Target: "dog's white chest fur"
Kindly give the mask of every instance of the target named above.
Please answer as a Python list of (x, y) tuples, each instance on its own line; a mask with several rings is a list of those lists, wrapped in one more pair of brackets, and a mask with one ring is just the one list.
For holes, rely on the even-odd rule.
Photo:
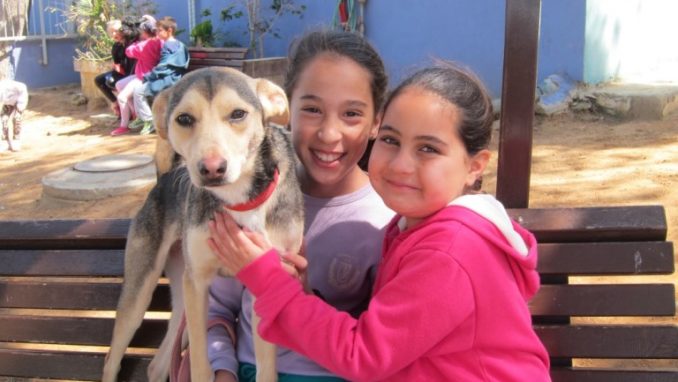
[(228, 210), (228, 212), (240, 226), (248, 229), (252, 231), (260, 233), (265, 235), (266, 231), (265, 228), (265, 212), (263, 208), (251, 211), (245, 211), (241, 212)]

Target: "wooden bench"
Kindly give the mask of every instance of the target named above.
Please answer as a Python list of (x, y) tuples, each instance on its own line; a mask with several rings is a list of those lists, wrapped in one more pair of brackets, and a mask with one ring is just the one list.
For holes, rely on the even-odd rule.
[[(543, 286), (530, 304), (535, 328), (552, 357), (552, 377), (555, 382), (616, 381), (678, 381), (678, 370), (630, 370), (616, 364), (600, 368), (572, 366), (573, 358), (616, 359), (678, 359), (678, 325), (645, 323), (625, 324), (586, 322), (576, 323), (577, 317), (670, 317), (675, 315), (675, 293), (673, 284), (647, 282), (643, 275), (671, 274), (674, 270), (673, 244), (666, 241), (666, 221), (663, 208), (658, 206), (548, 209), (512, 209), (510, 215), (537, 235), (540, 255), (539, 266)], [(99, 380), (107, 345), (110, 341), (123, 268), (123, 249), (130, 220), (125, 219), (38, 221), (0, 221), (0, 321), (0, 376), (93, 380)], [(145, 371), (153, 351), (160, 343), (166, 329), (166, 317), (147, 317), (132, 342), (132, 350), (123, 362), (121, 381), (145, 381)], [(161, 281), (149, 310), (159, 315), (169, 312), (169, 293), (167, 285)], [(626, 275), (622, 283), (570, 282), (571, 276), (607, 276)]]
[[(676, 323), (676, 296), (674, 283), (649, 282), (643, 275), (675, 275), (673, 245), (666, 241), (666, 218), (662, 206), (541, 209), (528, 209), (530, 185), (534, 107), (539, 39), (541, 0), (506, 0), (503, 73), (496, 197), (513, 210), (512, 216), (536, 233), (540, 246), (539, 270), (544, 285), (530, 305), (536, 330), (550, 353), (552, 364), (551, 376), (555, 382), (605, 382), (678, 381), (678, 327)], [(618, 276), (625, 276), (603, 284), (588, 276)], [(662, 325), (653, 323), (662, 320), (654, 317), (664, 317)]]
[(234, 47), (224, 48), (220, 48), (188, 47), (190, 58), (188, 72), (200, 68), (217, 66), (222, 67), (231, 67), (239, 70), (243, 70), (243, 63), (249, 48)]

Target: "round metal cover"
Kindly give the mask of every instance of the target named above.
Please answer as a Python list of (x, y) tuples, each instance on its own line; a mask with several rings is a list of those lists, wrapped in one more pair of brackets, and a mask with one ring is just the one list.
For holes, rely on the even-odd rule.
[(74, 170), (84, 172), (111, 172), (127, 170), (145, 166), (153, 162), (153, 158), (151, 156), (142, 154), (115, 154), (113, 155), (107, 155), (86, 160), (75, 164)]

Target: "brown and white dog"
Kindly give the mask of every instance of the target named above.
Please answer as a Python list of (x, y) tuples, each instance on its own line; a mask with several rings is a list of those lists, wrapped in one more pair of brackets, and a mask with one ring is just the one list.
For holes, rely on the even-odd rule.
[[(149, 367), (149, 381), (167, 381), (172, 348), (182, 314), (185, 310), (191, 363), (191, 380), (197, 382), (212, 381), (213, 375), (207, 356), (206, 336), (208, 288), (214, 276), (221, 271), (219, 261), (207, 245), (209, 234), (207, 224), (216, 211), (225, 208), (240, 225), (261, 233), (279, 250), (298, 253), (302, 243), (303, 227), (303, 199), (295, 174), (297, 160), (288, 134), (284, 129), (271, 124), (286, 125), (288, 121), (288, 105), (284, 90), (267, 80), (251, 78), (238, 71), (224, 68), (208, 68), (190, 72), (171, 88), (161, 93), (153, 103), (154, 122), (160, 136), (156, 154), (160, 175), (158, 181), (130, 226), (125, 251), (125, 276), (117, 311), (111, 346), (104, 368), (103, 381), (112, 382), (116, 379), (125, 350), (142, 321), (153, 291), (163, 271), (169, 277), (172, 295), (172, 314), (166, 336)], [(257, 381), (271, 382), (277, 379), (275, 364), (275, 347), (255, 337), (255, 349), (258, 372)], [(181, 156), (183, 164), (170, 170), (174, 151)], [(176, 248), (181, 241), (181, 252)]]

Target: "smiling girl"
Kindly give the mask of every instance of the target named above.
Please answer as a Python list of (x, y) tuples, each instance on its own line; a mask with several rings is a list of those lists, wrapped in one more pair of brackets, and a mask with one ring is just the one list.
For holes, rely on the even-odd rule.
[[(285, 259), (306, 271), (308, 287), (334, 308), (356, 317), (367, 307), (380, 257), (384, 228), (393, 216), (393, 211), (386, 207), (370, 184), (367, 173), (357, 165), (368, 146), (368, 141), (376, 136), (387, 85), (387, 78), (382, 60), (365, 38), (355, 33), (321, 30), (309, 32), (296, 40), (290, 52), (288, 72), (284, 86), (290, 103), (290, 126), (295, 152), (300, 161), (297, 172), (304, 198), (305, 216), (304, 236), (306, 261), (297, 255), (286, 255)], [(252, 296), (249, 290), (244, 291), (240, 283), (232, 278), (217, 278), (210, 288), (209, 318), (225, 319), (230, 325), (213, 327), (208, 334), (210, 360), (218, 382), (237, 380), (241, 382), (254, 381), (256, 371), (252, 330)], [(331, 382), (342, 381), (335, 374), (304, 356), (285, 348), (279, 348), (277, 358), (278, 382)]]

